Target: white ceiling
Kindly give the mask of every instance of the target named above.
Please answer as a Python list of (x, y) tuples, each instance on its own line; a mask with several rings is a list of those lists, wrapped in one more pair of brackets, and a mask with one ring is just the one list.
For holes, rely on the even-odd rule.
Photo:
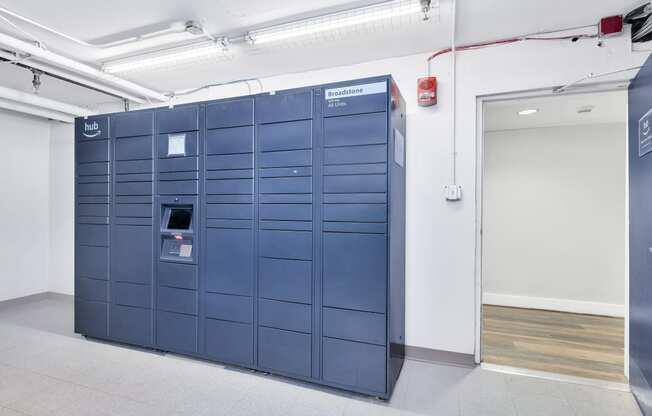
[[(201, 21), (210, 32), (216, 35), (239, 35), (252, 28), (377, 2), (370, 0), (352, 2), (348, 0), (254, 0), (244, 1), (222, 0), (114, 0), (103, 2), (90, 2), (86, 0), (31, 1), (17, 0), (3, 0), (2, 6), (64, 32), (88, 41), (111, 41), (129, 34), (136, 34), (163, 27), (173, 21), (193, 19)], [(441, 0), (439, 16), (426, 23), (417, 20), (413, 23), (324, 42), (291, 45), (291, 47), (263, 49), (252, 51), (243, 46), (235, 49), (233, 59), (201, 62), (177, 68), (135, 73), (124, 77), (161, 91), (171, 91), (199, 86), (204, 84), (251, 77), (260, 77), (356, 63), (371, 60), (431, 51), (447, 46), (450, 42), (450, 0)], [(458, 44), (593, 24), (602, 16), (623, 13), (640, 2), (633, 0), (458, 0)], [(64, 84), (45, 79), (42, 95), (82, 105), (93, 105), (113, 98), (103, 95), (70, 88)], [(84, 49), (35, 28), (25, 27), (39, 36), (50, 50), (81, 60), (86, 60)], [(29, 73), (0, 63), (0, 84), (29, 91), (31, 87)], [(0, 22), (0, 31), (11, 33), (10, 28)]]
[[(484, 123), (485, 131), (494, 131), (574, 125), (582, 125), (612, 123), (625, 123), (627, 119), (627, 94), (626, 90), (617, 91), (564, 95), (525, 99), (494, 102), (485, 104)], [(519, 115), (518, 112), (526, 109), (538, 109), (537, 113), (529, 115)], [(592, 106), (592, 112), (579, 114), (578, 109)]]

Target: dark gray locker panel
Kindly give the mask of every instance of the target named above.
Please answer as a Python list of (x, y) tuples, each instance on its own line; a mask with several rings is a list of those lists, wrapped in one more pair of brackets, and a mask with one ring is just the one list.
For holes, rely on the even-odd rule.
[(237, 154), (235, 155), (211, 155), (206, 157), (206, 169), (209, 170), (242, 169), (251, 169), (253, 166), (253, 154)]
[(206, 194), (252, 194), (254, 185), (252, 179), (224, 179), (222, 180), (210, 180), (206, 181)]
[(253, 321), (253, 306), (251, 297), (231, 295), (226, 295), (215, 293), (207, 293), (204, 297), (203, 305), (205, 316), (209, 318), (218, 319), (228, 321), (251, 324)]
[(205, 177), (207, 180), (214, 179), (254, 179), (254, 174), (253, 169), (237, 169), (235, 170), (214, 170), (206, 172)]
[(110, 331), (109, 335), (113, 338), (120, 341), (145, 346), (152, 345), (153, 328), (152, 321), (152, 310), (118, 305), (111, 305), (110, 310)]
[(307, 334), (262, 327), (258, 329), (258, 361), (261, 368), (277, 371), (285, 374), (289, 374), (307, 377), (311, 376), (311, 336)]
[(252, 325), (211, 319), (205, 319), (205, 351), (207, 356), (216, 360), (227, 363), (246, 365), (253, 365), (253, 338)]
[(79, 161), (76, 169), (76, 173), (78, 177), (90, 175), (109, 175), (110, 171), (109, 162), (84, 163), (79, 163)]
[(102, 162), (109, 162), (109, 141), (105, 140), (101, 140), (99, 141), (89, 141), (76, 143), (76, 159), (77, 163)]
[(109, 228), (107, 225), (91, 224), (78, 224), (76, 226), (76, 241), (78, 245), (108, 247), (109, 239)]
[(282, 231), (262, 230), (257, 234), (259, 235), (260, 255), (264, 257), (303, 260), (312, 260), (312, 233), (300, 231)]
[(329, 118), (324, 119), (324, 147), (346, 146), (379, 144), (383, 144), (387, 143), (387, 115), (383, 111), (382, 113), (366, 114), (361, 114), (349, 116)]
[(258, 301), (259, 315), (259, 325), (274, 328), (294, 331), (298, 332), (311, 333), (311, 323), (312, 317), (310, 305), (278, 301), (274, 300), (261, 299)]
[(359, 164), (382, 163), (387, 161), (387, 145), (367, 145), (365, 146), (341, 147), (324, 149), (324, 165), (341, 164)]
[(157, 271), (158, 285), (176, 288), (187, 289), (197, 289), (198, 279), (198, 275), (197, 266), (188, 264), (165, 262), (159, 262)]
[(206, 128), (210, 129), (231, 127), (253, 125), (253, 112), (254, 100), (250, 98), (245, 98), (219, 102), (206, 105)]
[(261, 178), (259, 181), (259, 193), (279, 193), (283, 194), (302, 193), (312, 193), (312, 178), (308, 177), (288, 177), (286, 178)]
[(312, 150), (291, 150), (289, 151), (266, 152), (259, 155), (258, 167), (262, 168), (283, 167), (295, 167), (310, 166), (312, 163)]
[(153, 173), (153, 160), (149, 159), (147, 160), (140, 160), (118, 161), (117, 160), (115, 164), (116, 166), (115, 170), (116, 174), (130, 174), (149, 173)]
[(109, 196), (109, 183), (95, 183), (81, 184), (79, 182), (76, 186), (77, 196)]
[(147, 226), (130, 226), (118, 225), (114, 227), (112, 250), (112, 281), (146, 284), (152, 284), (153, 253), (152, 240), (153, 236), (151, 227)]
[(108, 281), (81, 277), (77, 277), (75, 287), (75, 295), (78, 299), (90, 301), (108, 302)]
[(333, 165), (328, 165), (324, 166), (324, 175), (357, 174), (381, 174), (387, 173), (387, 165), (384, 161), (380, 163), (371, 163), (355, 164)]
[(151, 135), (153, 132), (153, 112), (127, 112), (112, 116), (110, 125), (112, 134), (111, 137), (129, 137)]
[(192, 315), (197, 315), (198, 311), (198, 303), (197, 292), (193, 290), (167, 287), (163, 286), (159, 286), (157, 292), (157, 309), (163, 311), (187, 314)]
[(206, 131), (206, 154), (210, 155), (219, 154), (234, 154), (249, 153), (253, 152), (254, 130), (252, 126), (247, 126), (243, 127), (238, 127), (210, 130)]
[(307, 303), (311, 303), (312, 279), (312, 263), (309, 261), (300, 261), (280, 259), (264, 258), (259, 258), (259, 297), (292, 302)]
[(117, 139), (115, 145), (115, 157), (116, 161), (123, 160), (146, 159), (152, 159), (152, 136), (143, 136), (141, 137), (130, 137)]
[(286, 177), (291, 177), (312, 176), (312, 167), (307, 166), (305, 167), (289, 167), (269, 168), (259, 169), (259, 177), (263, 178)]
[(386, 315), (380, 314), (330, 308), (324, 308), (323, 313), (323, 335), (329, 337), (376, 344), (382, 346), (386, 345), (387, 340), (386, 335)]
[(387, 219), (387, 211), (386, 204), (324, 204), (324, 208), (323, 215), (324, 221), (339, 221), (362, 222), (385, 222)]
[(383, 175), (348, 175), (326, 176), (324, 178), (324, 192), (329, 193), (382, 193), (387, 191), (387, 175), (381, 174)]
[(333, 233), (324, 233), (323, 240), (324, 248), (323, 271), (324, 287), (323, 301), (325, 306), (381, 313), (385, 313), (386, 309), (387, 261), (387, 244), (386, 235)]
[(86, 335), (91, 337), (104, 338), (108, 337), (108, 305), (103, 302), (97, 302), (84, 300), (77, 298), (75, 300), (75, 332)]
[(287, 221), (291, 220), (298, 221), (312, 221), (312, 211), (313, 209), (311, 204), (262, 204), (259, 208), (259, 218), (262, 220), (283, 220)]
[(162, 109), (157, 111), (157, 129), (159, 133), (189, 132), (190, 131), (198, 130), (199, 126), (199, 108), (196, 104), (192, 106), (182, 107), (178, 107), (171, 109)]
[(122, 183), (115, 183), (115, 192), (117, 196), (124, 195), (132, 195), (136, 196), (141, 195), (152, 195), (153, 191), (153, 186), (152, 182), (126, 182)]
[(109, 204), (78, 204), (76, 214), (79, 216), (92, 216), (107, 217), (109, 214)]
[(185, 180), (199, 180), (199, 173), (196, 171), (175, 171), (171, 172), (159, 172), (158, 177), (159, 181)]
[(249, 230), (223, 229), (207, 229), (206, 234), (206, 245), (205, 249), (206, 255), (205, 290), (219, 293), (243, 295), (249, 296), (253, 295), (253, 232)]
[(116, 217), (138, 217), (147, 218), (152, 217), (152, 203), (127, 204), (121, 203), (115, 205), (115, 213)]
[(299, 92), (260, 96), (256, 98), (255, 113), (256, 123), (260, 124), (265, 123), (289, 121), (307, 119), (312, 117), (312, 91), (302, 91)]
[(151, 286), (147, 285), (129, 283), (119, 282), (113, 283), (112, 294), (113, 303), (117, 305), (144, 308), (152, 308), (152, 293)]
[(158, 190), (160, 195), (194, 195), (198, 194), (199, 186), (198, 181), (159, 181)]
[(178, 352), (186, 352), (193, 353), (197, 352), (198, 328), (197, 317), (162, 311), (158, 311), (156, 319), (156, 345), (160, 348)]
[(305, 149), (312, 149), (312, 124), (311, 120), (303, 120), (299, 121), (273, 124), (261, 125), (258, 128), (258, 135), (260, 146), (260, 150), (264, 152), (271, 151)]
[(158, 169), (160, 173), (165, 172), (172, 172), (193, 171), (198, 170), (198, 158), (194, 156), (189, 157), (181, 157), (167, 158), (159, 159), (158, 164)]
[(253, 219), (253, 204), (208, 204), (206, 208), (207, 212), (206, 213), (207, 218), (228, 219), (248, 220)]
[(75, 260), (75, 268), (77, 276), (87, 277), (97, 279), (108, 280), (109, 264), (109, 250), (105, 247), (96, 247), (79, 245), (76, 247)]
[(323, 338), (323, 377), (325, 381), (379, 393), (386, 393), (386, 351), (384, 347), (356, 342), (327, 338)]

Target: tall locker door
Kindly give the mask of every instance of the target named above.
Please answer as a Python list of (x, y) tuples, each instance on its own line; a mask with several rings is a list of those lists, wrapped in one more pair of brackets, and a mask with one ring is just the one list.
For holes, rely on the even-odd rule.
[[(158, 349), (183, 353), (197, 353), (199, 345), (198, 294), (198, 267), (199, 237), (201, 230), (198, 208), (199, 180), (199, 159), (201, 140), (199, 132), (200, 120), (200, 105), (185, 105), (169, 109), (158, 110), (156, 116), (156, 156), (157, 193), (154, 208), (156, 241), (157, 249), (154, 254), (157, 259), (155, 295), (156, 344)], [(162, 224), (164, 207), (177, 205), (193, 207), (191, 220), (192, 240), (190, 252), (187, 258), (177, 259), (170, 258), (164, 255), (162, 235), (158, 236), (159, 231), (167, 228), (167, 224)], [(179, 236), (184, 235), (181, 229)]]
[(313, 145), (313, 98), (312, 89), (298, 92), (290, 92), (256, 97), (256, 145), (258, 205), (258, 248), (257, 347), (258, 368), (293, 376), (312, 377), (312, 357), (313, 223), (313, 179), (312, 175)]
[(77, 118), (75, 129), (75, 157), (76, 161), (75, 176), (76, 203), (75, 210), (75, 332), (92, 337), (107, 338), (108, 332), (109, 227), (110, 173), (111, 173), (109, 128), (109, 117), (94, 117), (86, 119)]
[(210, 358), (224, 362), (252, 367), (254, 360), (253, 304), (254, 286), (254, 150), (253, 98), (246, 98), (206, 104), (205, 113), (205, 189), (204, 202), (205, 226), (203, 258), (201, 276), (201, 313), (204, 330), (204, 354)]
[(111, 232), (112, 249), (111, 254), (111, 281), (110, 337), (118, 341), (145, 346), (153, 345), (153, 174), (153, 112), (135, 112), (116, 115), (111, 117), (111, 133), (114, 143), (114, 187), (115, 199), (113, 205)]
[[(323, 378), (326, 382), (372, 394), (384, 395), (386, 391), (388, 250), (387, 219), (388, 186), (387, 163), (388, 156), (387, 137), (387, 80), (364, 85), (350, 84), (327, 88), (322, 99), (323, 111), (322, 207), (323, 281), (323, 328), (322, 332)], [(358, 95), (347, 96), (347, 90), (363, 91)], [(333, 90), (337, 92), (343, 90), (343, 94), (332, 94)], [(330, 100), (331, 95), (339, 98)]]

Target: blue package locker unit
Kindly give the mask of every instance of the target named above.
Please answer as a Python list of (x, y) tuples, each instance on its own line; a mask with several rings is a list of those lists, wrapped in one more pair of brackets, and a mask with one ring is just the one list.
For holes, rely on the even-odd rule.
[(76, 119), (76, 195), (75, 332), (86, 336), (207, 359), (389, 399), (404, 362), (405, 294), (405, 103), (391, 75), (180, 106), (94, 116)]

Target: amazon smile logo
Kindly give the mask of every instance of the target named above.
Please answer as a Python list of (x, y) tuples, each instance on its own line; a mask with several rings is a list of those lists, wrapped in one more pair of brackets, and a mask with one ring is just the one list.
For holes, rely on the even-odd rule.
[(92, 122), (85, 122), (84, 125), (84, 131), (82, 132), (83, 136), (87, 137), (88, 138), (92, 138), (97, 137), (102, 133), (100, 129), (99, 124), (96, 120)]
[(644, 136), (647, 136), (650, 132), (650, 127), (649, 120), (646, 119), (643, 123), (642, 127), (641, 132)]

